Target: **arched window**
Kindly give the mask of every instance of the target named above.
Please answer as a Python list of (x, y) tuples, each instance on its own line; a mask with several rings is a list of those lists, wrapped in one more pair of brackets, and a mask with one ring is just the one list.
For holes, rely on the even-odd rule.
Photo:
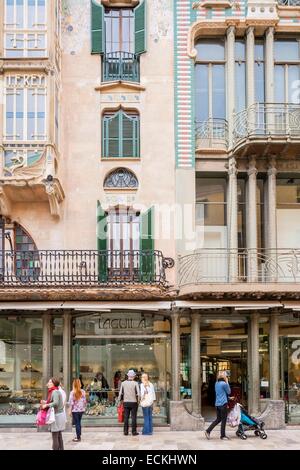
[(103, 116), (102, 124), (102, 157), (107, 158), (139, 158), (140, 154), (140, 123), (139, 114), (136, 112), (126, 112), (122, 110), (116, 112), (105, 112)]
[(134, 173), (124, 168), (118, 168), (110, 173), (105, 179), (104, 184), (104, 189), (125, 189), (123, 188), (132, 189), (138, 189), (138, 180)]

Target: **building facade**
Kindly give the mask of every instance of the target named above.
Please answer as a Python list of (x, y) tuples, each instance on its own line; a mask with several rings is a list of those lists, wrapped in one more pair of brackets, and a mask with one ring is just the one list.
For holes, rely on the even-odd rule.
[(212, 383), (218, 370), (228, 370), (233, 392), (255, 414), (263, 413), (269, 427), (300, 422), (300, 406), (298, 402), (300, 326), (299, 318), (300, 300), (298, 259), (300, 246), (298, 223), (300, 176), (299, 78), (300, 68), (299, 29), (300, 7), (296, 2), (253, 1), (129, 0), (5, 0), (0, 6), (0, 49), (1, 59), (0, 146), (2, 159), (0, 178), (0, 426), (32, 426), (49, 376), (59, 376), (68, 392), (73, 377), (80, 375), (89, 399), (85, 425), (109, 425), (117, 423), (116, 395), (128, 368), (149, 372), (157, 392), (153, 421), (159, 425), (170, 424), (175, 429), (197, 429), (210, 419), (214, 403)]

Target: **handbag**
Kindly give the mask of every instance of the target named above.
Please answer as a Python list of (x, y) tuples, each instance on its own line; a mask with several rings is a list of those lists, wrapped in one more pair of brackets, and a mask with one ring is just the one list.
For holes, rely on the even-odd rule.
[(118, 421), (119, 423), (123, 423), (124, 421), (124, 404), (122, 403), (121, 402), (118, 406), (117, 410), (118, 416)]
[(140, 403), (140, 404), (143, 408), (146, 407), (151, 407), (153, 404), (153, 400), (146, 388), (146, 392), (143, 397)]
[(49, 425), (54, 423), (55, 421), (55, 412), (53, 407), (50, 407), (47, 412), (46, 420), (46, 424)]
[(41, 427), (46, 425), (46, 421), (47, 413), (48, 411), (45, 409), (40, 409), (37, 414), (36, 419), (36, 423), (37, 427)]

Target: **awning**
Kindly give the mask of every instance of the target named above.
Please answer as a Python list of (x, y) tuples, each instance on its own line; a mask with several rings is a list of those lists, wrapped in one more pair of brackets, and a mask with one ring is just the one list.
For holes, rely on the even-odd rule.
[(90, 302), (86, 301), (74, 301), (46, 302), (37, 301), (37, 302), (32, 301), (30, 302), (0, 302), (0, 311), (11, 310), (41, 311), (52, 310), (66, 310), (89, 311), (105, 311), (109, 312), (112, 310), (145, 310), (149, 311), (166, 310), (170, 310), (171, 306), (171, 302), (159, 301), (156, 302), (152, 301), (130, 301), (126, 302), (122, 301), (108, 302), (94, 301)]
[(174, 306), (178, 308), (188, 308), (192, 310), (203, 309), (215, 309), (227, 307), (232, 307), (236, 310), (246, 310), (267, 309), (271, 308), (282, 307), (282, 303), (278, 301), (232, 301), (202, 301), (175, 301)]

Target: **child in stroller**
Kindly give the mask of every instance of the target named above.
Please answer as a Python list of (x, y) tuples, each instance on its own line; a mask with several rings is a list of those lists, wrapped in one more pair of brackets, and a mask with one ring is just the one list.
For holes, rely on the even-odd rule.
[(255, 435), (255, 436), (259, 437), (258, 436), (262, 439), (267, 439), (267, 435), (265, 431), (264, 430), (264, 423), (255, 418), (250, 416), (243, 407), (242, 405), (238, 404), (240, 407), (240, 422), (238, 426), (238, 430), (236, 431), (236, 435), (242, 439), (245, 440), (247, 439), (247, 434), (246, 436), (245, 431), (249, 431), (253, 430)]

